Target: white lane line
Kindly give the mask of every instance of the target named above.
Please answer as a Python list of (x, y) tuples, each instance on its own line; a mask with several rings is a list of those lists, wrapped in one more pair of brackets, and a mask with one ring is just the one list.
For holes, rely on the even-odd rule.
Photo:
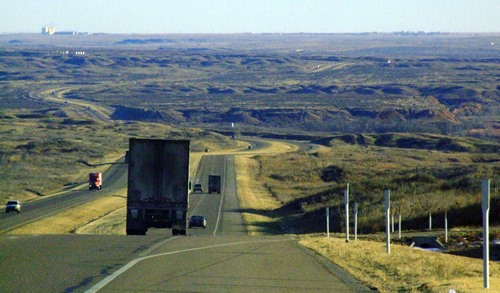
[(219, 224), (222, 211), (223, 199), (224, 197), (225, 187), (227, 180), (227, 157), (228, 156), (224, 155), (224, 183), (223, 185), (221, 181), (221, 195), (218, 212), (217, 216), (216, 225), (214, 229), (213, 235), (215, 236), (218, 229), (218, 226)]
[(142, 256), (146, 256), (158, 247), (164, 244), (165, 243), (173, 240), (179, 238), (179, 236), (176, 236), (172, 237), (160, 242), (153, 246), (148, 249), (139, 255)]
[(151, 258), (158, 257), (175, 254), (200, 250), (222, 247), (227, 246), (248, 244), (253, 243), (261, 243), (278, 242), (293, 241), (293, 239), (289, 239), (269, 240), (249, 241), (229, 243), (200, 247), (181, 250), (163, 253), (148, 256), (140, 257), (131, 261), (127, 264), (112, 274), (105, 278), (84, 293), (94, 293), (100, 290), (109, 283), (126, 271), (131, 268), (138, 263), (144, 260)]
[(204, 199), (204, 195), (200, 195), (196, 204), (192, 210), (191, 211), (191, 215), (196, 215), (196, 211), (203, 200)]

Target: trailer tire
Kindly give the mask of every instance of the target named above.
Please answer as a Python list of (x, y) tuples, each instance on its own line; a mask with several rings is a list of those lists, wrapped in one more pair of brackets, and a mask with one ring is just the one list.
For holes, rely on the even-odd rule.
[(131, 218), (129, 214), (127, 214), (126, 227), (126, 234), (129, 235), (145, 235), (148, 229), (147, 225), (140, 220), (139, 219)]

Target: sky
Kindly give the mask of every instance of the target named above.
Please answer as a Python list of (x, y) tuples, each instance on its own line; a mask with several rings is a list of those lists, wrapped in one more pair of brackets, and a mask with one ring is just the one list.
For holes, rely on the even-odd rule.
[(72, 31), (96, 33), (135, 33), (139, 34), (172, 33), (344, 33), (411, 31), (446, 32), (500, 32), (500, 0), (78, 0), (0, 0), (0, 33), (40, 33), (43, 26), (55, 26), (57, 31)]

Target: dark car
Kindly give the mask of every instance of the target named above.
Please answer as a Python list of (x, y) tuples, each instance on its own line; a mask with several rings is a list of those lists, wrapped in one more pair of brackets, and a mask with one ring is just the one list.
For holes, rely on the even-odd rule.
[(193, 190), (193, 192), (198, 192), (202, 193), (203, 192), (202, 185), (200, 184), (195, 184)]
[(15, 200), (9, 200), (6, 204), (6, 213), (13, 211), (20, 212), (21, 208), (21, 203), (19, 201)]
[(207, 223), (206, 219), (202, 216), (196, 215), (194, 215), (189, 218), (189, 225), (188, 223), (189, 228), (194, 227), (201, 227), (206, 228)]

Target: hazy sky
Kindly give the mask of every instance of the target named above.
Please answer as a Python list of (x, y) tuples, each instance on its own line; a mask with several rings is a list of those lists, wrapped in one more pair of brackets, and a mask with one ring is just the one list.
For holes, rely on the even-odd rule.
[(54, 25), (58, 31), (66, 31), (120, 33), (197, 33), (278, 32), (284, 33), (303, 32), (333, 33), (354, 32), (386, 32), (408, 30), (417, 31), (466, 32), (500, 32), (500, 0), (77, 0), (0, 0), (0, 33), (33, 32), (39, 33), (44, 25)]

